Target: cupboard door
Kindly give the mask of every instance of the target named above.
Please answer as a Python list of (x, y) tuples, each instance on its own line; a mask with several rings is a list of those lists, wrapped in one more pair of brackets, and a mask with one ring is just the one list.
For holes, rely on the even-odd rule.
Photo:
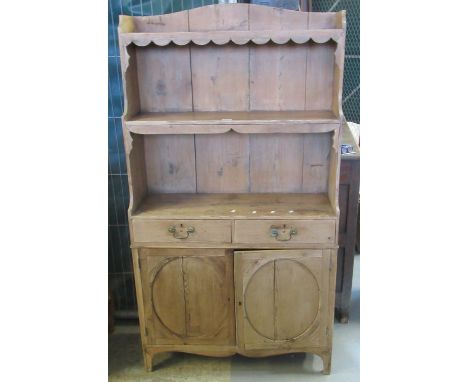
[(145, 316), (148, 344), (234, 344), (235, 332), (234, 309), (233, 274), (233, 260), (231, 251), (216, 249), (140, 249), (140, 260)]
[(331, 264), (330, 259), (330, 250), (269, 250), (267, 251), (255, 251), (235, 252), (235, 273), (238, 340), (239, 346), (245, 350), (284, 348), (292, 349), (327, 345), (329, 314), (329, 285)]

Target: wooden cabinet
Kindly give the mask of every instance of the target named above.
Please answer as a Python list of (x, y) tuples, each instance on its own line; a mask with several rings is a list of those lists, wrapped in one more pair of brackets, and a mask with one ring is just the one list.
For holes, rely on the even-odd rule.
[(289, 11), (247, 4), (225, 4), (208, 6), (161, 16), (137, 17), (121, 16), (119, 30), (125, 103), (123, 126), (130, 194), (129, 223), (142, 342), (146, 369), (152, 370), (155, 353), (179, 351), (214, 356), (232, 355), (263, 356), (293, 352), (310, 352), (320, 355), (324, 362), (324, 373), (330, 372), (337, 250), (338, 246), (340, 135), (344, 120), (341, 104), (345, 33), (345, 13), (312, 13)]
[(333, 287), (334, 278), (330, 273), (334, 259), (330, 250), (281, 250), (235, 251), (235, 277), (236, 293), (238, 344), (245, 354), (254, 354), (258, 350), (273, 350), (280, 349), (284, 352), (305, 351), (328, 347), (331, 334), (330, 287)]
[(142, 288), (148, 341), (149, 345), (168, 344), (235, 344), (233, 265), (233, 256), (229, 251), (218, 249), (142, 249), (140, 255)]
[(346, 123), (343, 125), (342, 143), (353, 146), (355, 153), (351, 154), (342, 155), (340, 174), (339, 205), (340, 209), (339, 232), (339, 245), (337, 267), (337, 273), (336, 294), (335, 309), (337, 317), (341, 323), (347, 323), (349, 319), (354, 261), (356, 242), (356, 234), (359, 227), (358, 218), (359, 191), (360, 171), (360, 153), (359, 146), (352, 135), (350, 130)]

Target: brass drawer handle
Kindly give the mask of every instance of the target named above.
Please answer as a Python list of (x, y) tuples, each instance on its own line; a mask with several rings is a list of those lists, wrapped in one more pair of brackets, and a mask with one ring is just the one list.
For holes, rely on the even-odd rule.
[(294, 227), (288, 227), (285, 225), (281, 225), (283, 226), (271, 226), (270, 228), (270, 232), (271, 236), (276, 238), (277, 241), (287, 241), (291, 240), (292, 236), (297, 235), (297, 229)]
[(177, 226), (172, 225), (168, 227), (168, 231), (173, 234), (174, 238), (179, 239), (186, 239), (188, 238), (190, 234), (195, 232), (195, 228), (191, 226), (186, 226), (182, 224), (181, 224)]

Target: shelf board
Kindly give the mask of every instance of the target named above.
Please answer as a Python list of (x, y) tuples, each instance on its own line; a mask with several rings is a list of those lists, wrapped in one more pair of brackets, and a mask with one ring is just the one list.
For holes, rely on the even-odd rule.
[(306, 219), (326, 219), (335, 218), (336, 214), (332, 207), (326, 194), (261, 194), (248, 193), (244, 194), (160, 194), (148, 195), (132, 218), (145, 219), (277, 219), (281, 220)]
[(166, 134), (175, 133), (179, 134), (210, 133), (222, 133), (231, 130), (241, 133), (299, 133), (328, 132), (337, 128), (340, 122), (338, 117), (334, 115), (332, 111), (322, 110), (318, 111), (248, 111), (226, 112), (188, 112), (166, 113), (139, 113), (125, 122), (131, 132), (142, 134)]
[(158, 46), (165, 46), (171, 43), (181, 46), (191, 43), (198, 45), (203, 46), (211, 42), (217, 45), (223, 45), (231, 42), (237, 45), (244, 45), (250, 42), (261, 45), (271, 42), (282, 45), (291, 42), (298, 44), (303, 44), (312, 41), (316, 43), (325, 43), (331, 40), (338, 42), (344, 35), (343, 29), (301, 29), (297, 30), (265, 30), (243, 31), (238, 30), (212, 31), (203, 31), (155, 32), (157, 33), (146, 32), (120, 33), (120, 39), (125, 46), (133, 43), (139, 46), (146, 46), (152, 43)]

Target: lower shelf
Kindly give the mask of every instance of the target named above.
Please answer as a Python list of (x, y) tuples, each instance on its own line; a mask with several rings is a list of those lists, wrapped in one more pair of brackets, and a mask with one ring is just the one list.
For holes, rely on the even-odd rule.
[(328, 219), (337, 217), (326, 194), (250, 194), (162, 194), (150, 195), (141, 203), (140, 207), (133, 217), (137, 218), (160, 219), (283, 219)]

